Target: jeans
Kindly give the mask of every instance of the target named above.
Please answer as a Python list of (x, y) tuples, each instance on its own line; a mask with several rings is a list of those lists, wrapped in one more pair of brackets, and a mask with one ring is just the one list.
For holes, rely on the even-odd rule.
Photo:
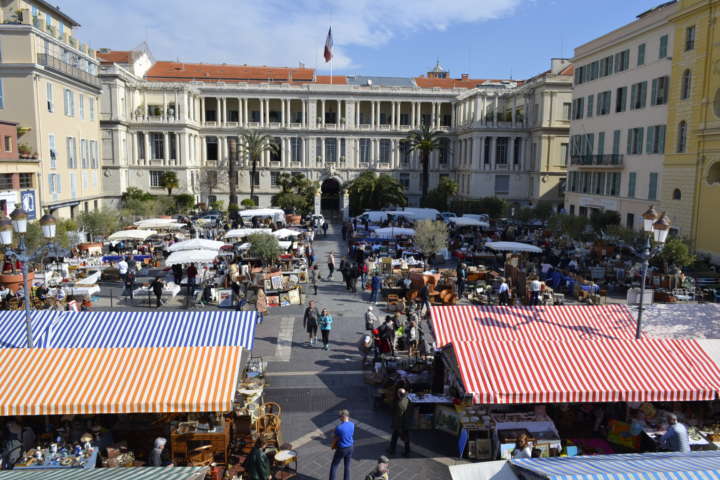
[(367, 282), (367, 273), (362, 272), (360, 277), (361, 279), (361, 289), (364, 290)]
[(377, 289), (372, 289), (371, 291), (370, 302), (377, 302), (378, 297), (378, 293), (379, 293)]
[(337, 448), (334, 454), (331, 465), (329, 480), (335, 480), (336, 478), (337, 470), (341, 461), (345, 462), (344, 463), (344, 473), (343, 480), (350, 480), (350, 465), (352, 457), (353, 449), (352, 445), (349, 447)]
[(405, 445), (405, 449), (404, 453), (409, 455), (410, 449), (410, 444), (409, 431), (400, 429), (393, 429), (390, 446), (389, 449), (390, 453), (394, 454), (396, 450), (398, 439), (399, 438), (403, 439)]
[(322, 338), (323, 346), (328, 346), (329, 342), (329, 336), (330, 330), (321, 330), (321, 334)]

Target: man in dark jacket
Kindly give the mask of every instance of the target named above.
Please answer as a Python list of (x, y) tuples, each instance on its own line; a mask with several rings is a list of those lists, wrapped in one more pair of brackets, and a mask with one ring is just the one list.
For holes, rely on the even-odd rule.
[(162, 295), (164, 287), (163, 281), (157, 276), (151, 284), (151, 287), (156, 297), (156, 302), (157, 308), (160, 308), (162, 299)]
[(320, 313), (317, 308), (315, 300), (311, 300), (308, 306), (305, 311), (303, 319), (303, 326), (306, 330), (309, 336), (309, 339), (306, 345), (310, 346), (314, 345), (317, 335)]
[(408, 410), (409, 401), (407, 397), (407, 391), (403, 388), (397, 389), (396, 400), (393, 411), (392, 424), (393, 431), (389, 448), (387, 453), (394, 455), (396, 451), (398, 437), (402, 438), (405, 445), (404, 456), (408, 457), (410, 454), (409, 421), (410, 414)]

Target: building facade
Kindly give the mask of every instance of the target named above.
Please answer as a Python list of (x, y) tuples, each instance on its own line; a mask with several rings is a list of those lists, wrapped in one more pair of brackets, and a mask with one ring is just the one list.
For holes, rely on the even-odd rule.
[[(31, 153), (18, 151), (18, 125), (14, 122), (0, 121), (0, 214), (7, 216), (18, 206), (22, 206), (28, 213), (30, 219), (38, 218), (37, 192), (36, 188), (39, 183), (40, 167), (40, 162), (38, 158), (34, 158)], [(24, 134), (23, 129), (19, 132)]]
[[(242, 160), (237, 182), (240, 199), (247, 198), (253, 180), (259, 206), (270, 206), (272, 196), (280, 190), (278, 182), (281, 173), (300, 173), (319, 182), (324, 193), (334, 192), (367, 169), (395, 176), (406, 189), (410, 204), (419, 204), (421, 185), (419, 158), (404, 141), (410, 131), (425, 123), (447, 134), (443, 148), (431, 155), (430, 188), (434, 187), (443, 175), (458, 180), (461, 195), (470, 198), (498, 195), (525, 203), (544, 196), (547, 189), (537, 188), (535, 196), (528, 196), (531, 172), (526, 158), (531, 145), (525, 139), (546, 133), (529, 124), (521, 110), (512, 120), (505, 121), (499, 105), (524, 104), (530, 101), (532, 88), (516, 81), (452, 78), (439, 64), (423, 77), (322, 76), (308, 68), (279, 68), (155, 62), (145, 45), (132, 51), (101, 51), (102, 105), (104, 187), (108, 205), (115, 205), (128, 187), (160, 192), (162, 174), (169, 169), (177, 172), (181, 185), (177, 192), (194, 194), (200, 202), (223, 201), (227, 207), (228, 183), (223, 176), (228, 163), (228, 140), (248, 129), (257, 129), (272, 136), (279, 147), (279, 154), (267, 153), (260, 162), (258, 175), (251, 180), (248, 163)], [(494, 142), (489, 151), (502, 153), (487, 168), (481, 159), (483, 150), (475, 144), (482, 138)], [(562, 87), (537, 77), (542, 89), (557, 89), (569, 104), (571, 79), (567, 74)], [(495, 175), (504, 176), (509, 186), (504, 192), (495, 188)], [(522, 139), (513, 145), (512, 162), (500, 163), (510, 153), (509, 137)], [(540, 181), (540, 169), (531, 173)]]
[(642, 214), (650, 205), (659, 203), (661, 198), (663, 156), (666, 150), (668, 99), (672, 85), (671, 78), (674, 29), (669, 20), (677, 10), (676, 2), (669, 2), (639, 15), (635, 21), (576, 48), (573, 60), (574, 76), (570, 130), (570, 156), (565, 207), (570, 214), (588, 216), (595, 210), (608, 210), (618, 212), (623, 225), (636, 229), (642, 228)]
[(26, 133), (21, 137), (18, 149), (29, 152), (31, 156), (39, 160), (38, 206), (62, 217), (70, 217), (80, 212), (100, 208), (102, 185), (100, 159), (100, 133), (97, 102), (100, 92), (100, 84), (97, 75), (98, 62), (92, 49), (78, 41), (72, 30), (80, 25), (57, 8), (41, 0), (1, 0), (0, 5), (0, 43), (1, 47), (0, 78), (0, 120), (17, 122)]
[(676, 40), (673, 50), (673, 64), (671, 92), (668, 116), (668, 146), (664, 164), (662, 196), (662, 208), (667, 211), (678, 234), (689, 239), (692, 245), (697, 251), (710, 254), (715, 262), (720, 262), (720, 168), (720, 50), (716, 45), (720, 37), (720, 31), (717, 25), (720, 8), (720, 1), (680, 0), (678, 10), (671, 20)]

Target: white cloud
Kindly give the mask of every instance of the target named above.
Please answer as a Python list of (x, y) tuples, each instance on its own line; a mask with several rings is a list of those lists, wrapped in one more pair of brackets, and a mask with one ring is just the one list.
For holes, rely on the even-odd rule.
[(328, 26), (332, 22), (335, 50), (334, 67), (339, 70), (351, 68), (358, 63), (349, 53), (353, 47), (379, 47), (402, 35), (419, 31), (440, 32), (455, 24), (479, 22), (496, 18), (511, 13), (522, 0), (334, 0), (208, 0), (200, 3), (183, 0), (137, 0), (111, 1), (64, 0), (61, 8), (84, 25), (78, 36), (97, 48), (129, 49), (146, 39), (157, 59), (193, 62), (291, 66), (304, 62), (308, 67), (323, 66), (322, 51)]

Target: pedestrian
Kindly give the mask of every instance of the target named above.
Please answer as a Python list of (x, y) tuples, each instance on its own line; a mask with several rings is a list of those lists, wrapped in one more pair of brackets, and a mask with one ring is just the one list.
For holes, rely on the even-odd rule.
[(314, 290), (314, 295), (317, 295), (317, 283), (319, 274), (317, 265), (315, 265), (310, 267), (309, 278), (310, 276), (310, 282)]
[(122, 281), (124, 282), (125, 280), (125, 276), (126, 276), (129, 269), (129, 265), (125, 258), (123, 256), (120, 261), (118, 263), (118, 270)]
[(408, 346), (408, 355), (412, 357), (417, 355), (417, 349), (419, 337), (419, 333), (418, 329), (414, 320), (411, 320), (407, 328), (405, 329), (406, 343)]
[(324, 350), (329, 350), (329, 335), (332, 328), (333, 320), (327, 309), (323, 309), (320, 315), (319, 322), (319, 326), (321, 333), (323, 344)]
[(498, 291), (499, 301), (499, 305), (509, 305), (510, 290), (505, 278), (501, 278), (501, 282)]
[(341, 274), (343, 281), (344, 282), (346, 286), (346, 290), (350, 291), (350, 287), (348, 279), (348, 267), (347, 262), (343, 259), (342, 261), (341, 259), (339, 270)]
[(393, 410), (392, 425), (393, 431), (389, 448), (387, 453), (394, 455), (396, 451), (398, 438), (402, 439), (405, 445), (404, 456), (406, 457), (410, 456), (409, 420), (410, 416), (408, 409), (409, 402), (407, 396), (407, 391), (403, 388), (398, 388)]
[(357, 280), (359, 276), (358, 269), (356, 265), (351, 265), (348, 272), (348, 280), (350, 287), (351, 293), (357, 293)]
[(390, 460), (384, 455), (379, 457), (378, 462), (375, 468), (365, 478), (365, 480), (389, 480), (389, 466)]
[(330, 281), (332, 278), (335, 268), (335, 258), (333, 252), (330, 252), (328, 256), (328, 267), (329, 271), (327, 280)]
[(314, 345), (317, 334), (318, 327), (320, 316), (320, 314), (316, 306), (316, 302), (312, 299), (305, 311), (303, 319), (303, 326), (306, 330), (309, 338), (306, 344), (308, 346)]
[(382, 287), (382, 280), (376, 272), (371, 279), (371, 290), (370, 303), (373, 303), (377, 304), (378, 300), (378, 296)]
[(325, 221), (322, 225), (323, 233), (325, 238), (327, 235), (328, 227), (328, 223), (326, 222)]
[(372, 331), (375, 327), (378, 321), (378, 319), (373, 310), (373, 306), (369, 306), (365, 314), (365, 329)]
[(264, 319), (264, 315), (267, 310), (267, 298), (264, 291), (261, 287), (257, 292), (256, 301), (256, 307), (258, 322), (260, 325)]
[(175, 264), (172, 266), (172, 270), (174, 279), (174, 283), (177, 285), (181, 285), (183, 276), (183, 269), (181, 264)]
[(541, 283), (536, 276), (531, 277), (530, 288), (531, 294), (530, 305), (540, 305)]
[(463, 263), (459, 263), (456, 271), (457, 279), (457, 284), (458, 298), (463, 298), (467, 276), (467, 266)]
[(128, 271), (127, 275), (126, 273), (124, 284), (126, 295), (129, 296), (131, 301), (134, 299), (133, 294), (135, 287), (135, 279), (136, 279), (134, 271)]
[(511, 453), (512, 459), (521, 459), (532, 458), (532, 447), (529, 442), (528, 435), (522, 432), (518, 437), (514, 448)]
[(231, 308), (234, 308), (237, 304), (239, 307), (241, 298), (241, 285), (237, 278), (231, 281), (231, 285), (232, 297)]
[(347, 236), (347, 224), (345, 223), (344, 222), (341, 229), (342, 239), (345, 240), (346, 240)]
[(331, 464), (329, 480), (336, 480), (337, 472), (340, 462), (343, 461), (344, 465), (344, 471), (343, 480), (350, 480), (350, 468), (353, 450), (355, 425), (350, 420), (348, 410), (344, 409), (339, 411), (340, 420), (340, 424), (336, 426), (334, 433), (333, 447), (335, 451)]
[(268, 458), (263, 449), (265, 448), (265, 443), (262, 438), (258, 438), (252, 450), (244, 462), (243, 466), (248, 476), (249, 480), (267, 480), (272, 478), (270, 471), (270, 463)]
[(151, 284), (151, 287), (156, 297), (156, 304), (158, 309), (161, 305), (162, 301), (162, 297), (164, 286), (164, 282), (158, 277), (156, 277)]
[(192, 262), (186, 270), (186, 275), (188, 279), (188, 295), (192, 295), (195, 289), (196, 279), (198, 272), (197, 268), (195, 266)]
[(368, 265), (366, 261), (361, 261), (358, 265), (358, 269), (360, 274), (361, 290), (365, 290), (367, 282), (368, 270)]

